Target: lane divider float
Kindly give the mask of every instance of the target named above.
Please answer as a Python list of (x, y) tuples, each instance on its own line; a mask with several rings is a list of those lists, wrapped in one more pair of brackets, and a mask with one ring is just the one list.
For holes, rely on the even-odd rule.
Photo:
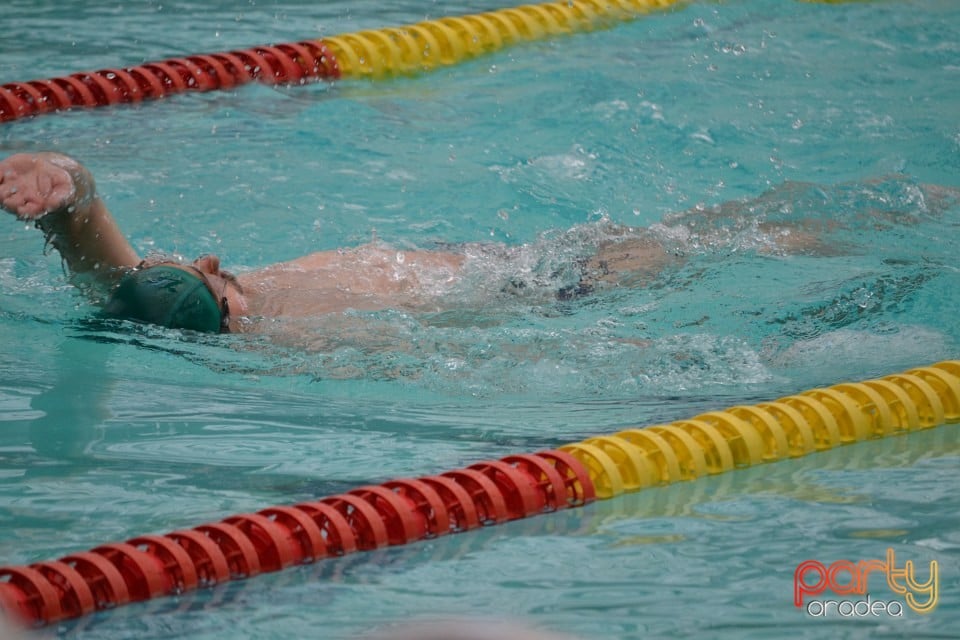
[(76, 108), (105, 106), (157, 99), (182, 92), (227, 89), (254, 81), (270, 84), (297, 84), (312, 79), (336, 79), (340, 74), (336, 62), (321, 42), (306, 41), (227, 52), (190, 56), (148, 63), (128, 68), (112, 68), (49, 79), (10, 83), (0, 86), (0, 122)]
[(385, 28), (293, 43), (258, 46), (249, 49), (176, 58), (124, 68), (112, 68), (55, 78), (0, 84), (0, 122), (83, 107), (107, 106), (156, 99), (183, 92), (228, 89), (254, 81), (269, 84), (302, 84), (312, 80), (335, 80), (339, 78), (374, 78), (425, 71), (454, 64), (522, 42), (589, 30), (678, 4), (681, 0), (563, 0), (457, 17), (447, 17), (394, 28)]
[(416, 542), (578, 506), (659, 485), (664, 485), (835, 448), (847, 444), (960, 422), (960, 361), (947, 361), (860, 383), (842, 383), (750, 406), (737, 406), (659, 425), (630, 429), (531, 454), (512, 455), (440, 474), (359, 487), (346, 493), (288, 506), (276, 506), (161, 535), (145, 535), (30, 565), (0, 567), (0, 611), (26, 625), (40, 626), (139, 601), (171, 595), (351, 553)]

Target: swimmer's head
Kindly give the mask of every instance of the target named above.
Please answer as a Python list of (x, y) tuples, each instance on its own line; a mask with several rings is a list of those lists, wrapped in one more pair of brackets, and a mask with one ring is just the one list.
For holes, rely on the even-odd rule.
[(228, 313), (224, 299), (218, 300), (199, 269), (163, 264), (157, 266), (135, 269), (125, 274), (104, 307), (103, 314), (108, 318), (125, 319), (159, 325), (164, 327), (205, 332), (227, 332)]

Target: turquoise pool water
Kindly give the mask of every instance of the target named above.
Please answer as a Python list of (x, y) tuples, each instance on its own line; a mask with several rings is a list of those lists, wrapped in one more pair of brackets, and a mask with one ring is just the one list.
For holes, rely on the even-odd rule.
[[(960, 187), (960, 6), (947, 0), (836, 5), (745, 0), (691, 5), (602, 31), (531, 44), (420, 77), (178, 96), (161, 102), (18, 121), (0, 126), (0, 154), (51, 148), (75, 155), (93, 170), (102, 193), (138, 250), (221, 255), (227, 268), (243, 271), (308, 252), (378, 240), (399, 248), (482, 241), (527, 246), (524, 263), (479, 262), (443, 312), (351, 314), (367, 336), (343, 335), (331, 319), (317, 319), (313, 352), (243, 336), (196, 340), (157, 330), (109, 330), (84, 323), (92, 309), (66, 282), (56, 255), (43, 255), (41, 235), (7, 216), (0, 235), (0, 565), (51, 559), (109, 541), (188, 527), (237, 513), (329, 495), (388, 478), (416, 476), (743, 403), (753, 403), (844, 380), (866, 379), (958, 356), (957, 201), (945, 187)], [(357, 554), (217, 588), (122, 608), (36, 632), (39, 637), (102, 638), (349, 638), (394, 621), (436, 616), (507, 617), (581, 638), (712, 637), (949, 637), (960, 624), (959, 435), (949, 426), (606, 501), (578, 509), (381, 552)], [(41, 6), (14, 0), (0, 22), (0, 81), (6, 82), (357, 30), (504, 7), (503, 3), (400, 3), (386, 13), (370, 2), (147, 3), (135, 7), (102, 1)], [(940, 563), (940, 605), (927, 616), (819, 620), (792, 606), (793, 571), (802, 560), (881, 559), (889, 547), (919, 567)], [(572, 256), (588, 252), (614, 225), (655, 226), (686, 258), (642, 288), (618, 288), (566, 303), (550, 298)], [(827, 248), (819, 256), (771, 254), (759, 222), (810, 227)], [(500, 291), (517, 273), (540, 285), (518, 294)], [(710, 216), (713, 204), (758, 201)], [(895, 597), (880, 583), (873, 598)]]

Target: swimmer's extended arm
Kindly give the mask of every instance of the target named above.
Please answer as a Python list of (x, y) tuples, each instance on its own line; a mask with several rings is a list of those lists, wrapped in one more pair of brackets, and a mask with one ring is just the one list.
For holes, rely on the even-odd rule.
[(124, 269), (138, 265), (140, 258), (121, 231), (103, 201), (97, 196), (94, 179), (87, 169), (71, 158), (60, 154), (42, 153), (38, 154), (18, 154), (0, 161), (0, 206), (20, 219), (32, 221), (44, 232), (49, 243), (58, 250), (71, 272), (76, 275), (90, 275), (100, 282), (111, 283)]

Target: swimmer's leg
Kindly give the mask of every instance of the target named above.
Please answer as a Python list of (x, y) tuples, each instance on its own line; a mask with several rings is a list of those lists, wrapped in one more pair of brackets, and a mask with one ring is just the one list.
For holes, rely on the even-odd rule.
[(623, 227), (623, 239), (613, 239), (601, 243), (595, 254), (577, 262), (582, 276), (577, 284), (560, 289), (557, 293), (558, 300), (570, 300), (592, 293), (599, 287), (613, 286), (637, 288), (647, 285), (662, 271), (668, 267), (682, 265), (683, 257), (667, 250), (664, 245), (645, 230)]

